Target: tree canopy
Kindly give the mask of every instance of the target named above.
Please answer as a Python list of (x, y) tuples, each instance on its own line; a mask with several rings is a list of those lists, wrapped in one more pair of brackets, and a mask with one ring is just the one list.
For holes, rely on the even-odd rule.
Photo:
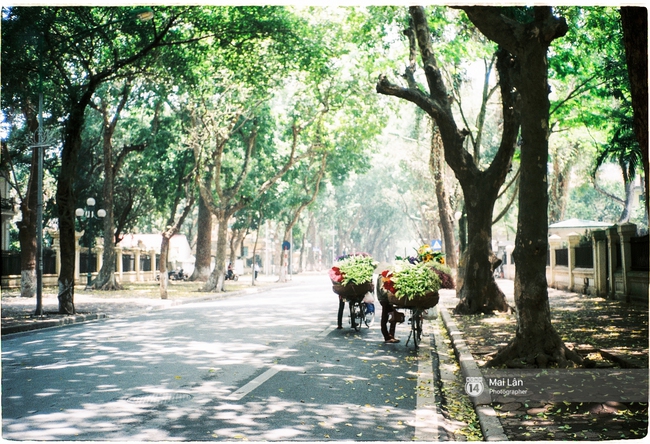
[[(37, 141), (39, 92), (43, 92), (45, 140), (45, 218), (61, 230), (62, 271), (59, 281), (61, 312), (73, 312), (74, 238), (76, 209), (91, 195), (111, 206), (113, 219), (103, 236), (111, 244), (130, 231), (164, 233), (174, 207), (177, 218), (192, 195), (203, 198), (213, 214), (251, 226), (250, 232), (268, 220), (297, 239), (310, 232), (308, 242), (330, 252), (367, 251), (389, 261), (396, 253), (441, 236), (439, 205), (429, 158), (435, 134), (457, 137), (449, 128), (428, 126), (424, 115), (375, 92), (380, 73), (423, 91), (434, 85), (426, 69), (409, 73), (413, 43), (403, 31), (409, 28), (409, 9), (396, 6), (346, 7), (288, 6), (157, 6), (148, 7), (4, 7), (2, 19), (2, 84), (3, 140), (2, 171), (21, 202), (21, 251), (27, 255), (33, 242), (35, 202), (34, 157), (29, 148)], [(629, 204), (635, 177), (645, 179), (643, 152), (634, 132), (631, 90), (619, 10), (611, 7), (558, 7), (552, 11), (567, 19), (567, 37), (555, 40), (549, 50), (549, 221), (574, 217), (611, 221), (628, 220), (647, 226), (647, 214)], [(458, 150), (446, 156), (448, 163), (482, 175), (498, 157), (504, 121), (497, 72), (497, 45), (476, 28), (469, 15), (457, 8), (427, 7), (426, 18), (445, 94), (434, 99), (448, 102), (448, 115), (459, 125)], [(497, 219), (507, 232), (514, 233), (521, 202), (516, 200), (522, 139), (514, 135), (512, 167), (494, 191), (496, 202), (485, 227)], [(444, 183), (447, 216), (457, 241), (454, 213), (468, 215), (458, 181), (449, 171)], [(534, 20), (534, 8), (506, 8), (498, 11), (529, 26)], [(196, 224), (196, 202), (181, 232)], [(112, 191), (106, 191), (108, 164), (113, 165)], [(177, 185), (193, 171), (197, 173), (186, 189)], [(33, 251), (23, 267), (34, 267)], [(105, 148), (110, 141), (111, 163)]]

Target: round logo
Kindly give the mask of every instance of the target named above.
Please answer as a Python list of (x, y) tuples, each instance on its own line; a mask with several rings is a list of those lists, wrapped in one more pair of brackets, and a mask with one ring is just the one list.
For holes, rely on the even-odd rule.
[(474, 397), (479, 396), (484, 390), (483, 377), (467, 377), (466, 379), (465, 390), (468, 395)]

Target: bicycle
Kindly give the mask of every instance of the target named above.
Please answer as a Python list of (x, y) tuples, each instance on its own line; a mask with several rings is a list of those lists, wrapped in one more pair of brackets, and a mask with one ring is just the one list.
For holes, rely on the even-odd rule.
[(421, 308), (409, 308), (412, 317), (408, 320), (411, 326), (411, 330), (408, 337), (405, 345), (409, 345), (408, 344), (411, 338), (413, 338), (414, 347), (417, 350), (421, 341), (423, 325), (423, 317), (426, 310)]
[(350, 324), (356, 331), (360, 331), (362, 324), (365, 324), (369, 329), (374, 319), (374, 310), (371, 315), (366, 313), (366, 305), (363, 301), (366, 294), (374, 292), (374, 286), (371, 281), (361, 284), (348, 284), (344, 286), (336, 282), (332, 281), (333, 289), (334, 293), (338, 294), (343, 300), (348, 302), (350, 310)]
[(374, 311), (367, 311), (367, 304), (360, 300), (355, 301), (350, 301), (350, 321), (351, 325), (356, 331), (360, 331), (363, 324), (369, 329), (374, 321)]
[(410, 310), (411, 316), (409, 320), (411, 328), (406, 344), (406, 346), (412, 337), (413, 341), (416, 350), (418, 350), (422, 335), (424, 314), (427, 310), (435, 306), (439, 300), (439, 293), (437, 291), (426, 293), (410, 300), (403, 297), (397, 297), (392, 293), (388, 294), (389, 303), (396, 308)]

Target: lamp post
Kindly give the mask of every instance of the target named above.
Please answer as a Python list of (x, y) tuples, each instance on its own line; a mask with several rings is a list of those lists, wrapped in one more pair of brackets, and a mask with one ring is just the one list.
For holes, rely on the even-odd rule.
[(75, 214), (78, 218), (80, 222), (85, 222), (85, 231), (84, 236), (88, 238), (86, 240), (88, 249), (87, 262), (87, 280), (86, 289), (90, 288), (92, 279), (91, 266), (91, 252), (94, 229), (92, 222), (94, 220), (99, 220), (107, 215), (105, 209), (98, 209), (95, 214), (95, 199), (91, 197), (87, 199), (85, 208), (78, 208), (75, 210)]

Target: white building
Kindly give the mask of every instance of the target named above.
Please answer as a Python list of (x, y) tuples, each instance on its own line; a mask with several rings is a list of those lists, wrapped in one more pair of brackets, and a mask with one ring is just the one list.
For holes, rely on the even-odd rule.
[[(168, 269), (173, 270), (182, 268), (186, 274), (191, 275), (194, 270), (195, 258), (190, 247), (188, 240), (184, 234), (176, 234), (170, 240), (168, 259)], [(138, 249), (146, 252), (155, 251), (156, 254), (160, 254), (162, 239), (162, 234), (128, 234), (116, 245), (123, 250), (133, 250)]]

